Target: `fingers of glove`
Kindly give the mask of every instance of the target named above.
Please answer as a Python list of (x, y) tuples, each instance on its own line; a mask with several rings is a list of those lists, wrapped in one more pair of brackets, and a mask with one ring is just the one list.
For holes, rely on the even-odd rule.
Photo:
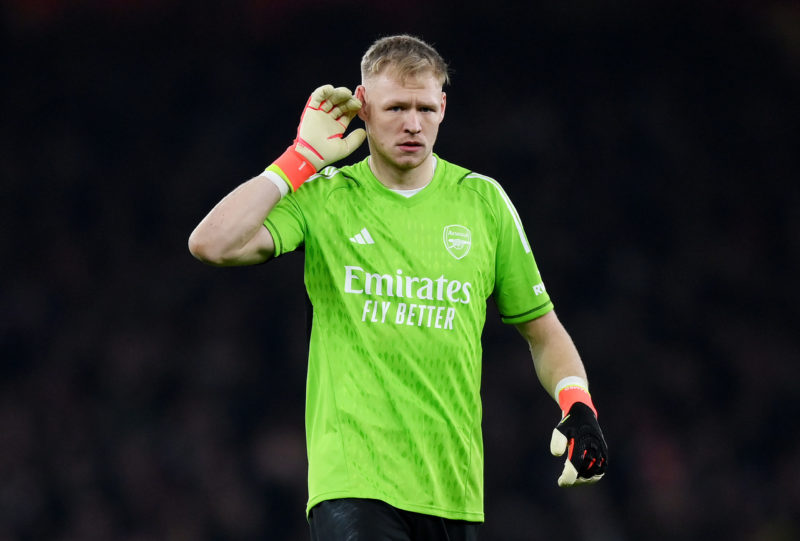
[(347, 137), (343, 138), (343, 142), (345, 143), (346, 153), (345, 155), (348, 155), (358, 148), (364, 141), (366, 137), (366, 132), (363, 128), (359, 128), (352, 131)]
[(558, 480), (558, 485), (561, 487), (566, 487), (577, 486), (596, 483), (598, 481), (603, 477), (604, 473), (598, 473), (595, 475), (587, 476), (579, 475), (578, 471), (570, 460), (565, 460), (564, 468)]
[(333, 86), (328, 84), (316, 88), (312, 93), (308, 101), (307, 106), (314, 109), (319, 109), (321, 104), (328, 99), (333, 94), (335, 90)]
[(604, 474), (599, 474), (594, 476), (588, 477), (584, 477), (578, 476), (575, 480), (572, 485), (563, 485), (566, 486), (575, 486), (588, 485), (593, 484), (597, 482), (602, 478)]
[(348, 100), (332, 108), (328, 114), (332, 118), (344, 125), (346, 127), (361, 107), (361, 102), (354, 97), (351, 96)]
[(568, 444), (568, 437), (556, 428), (553, 431), (550, 444), (550, 451), (553, 456), (562, 456), (566, 452)]
[(558, 480), (558, 485), (562, 487), (566, 487), (574, 485), (578, 479), (578, 472), (577, 470), (570, 460), (566, 460), (564, 464), (564, 468)]
[(355, 116), (362, 105), (360, 101), (356, 98), (351, 96), (347, 101), (334, 108), (330, 113), (332, 117), (346, 126)]
[(333, 112), (334, 109), (346, 103), (352, 97), (352, 93), (347, 87), (338, 87), (325, 93), (324, 100), (320, 102), (319, 107), (320, 110), (327, 113), (331, 113), (334, 118), (341, 116), (341, 111)]
[(596, 475), (601, 475), (605, 472), (606, 458), (601, 449), (593, 445), (589, 447), (581, 446), (581, 448), (577, 444), (571, 460), (578, 471), (579, 478), (589, 478)]

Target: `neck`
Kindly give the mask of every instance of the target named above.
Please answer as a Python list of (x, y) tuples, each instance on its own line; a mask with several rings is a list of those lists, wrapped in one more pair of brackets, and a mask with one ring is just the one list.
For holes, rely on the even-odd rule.
[(435, 159), (431, 153), (420, 165), (410, 169), (402, 169), (390, 166), (372, 155), (369, 156), (369, 165), (372, 172), (382, 185), (390, 189), (409, 190), (424, 187), (430, 182), (433, 177), (435, 166)]

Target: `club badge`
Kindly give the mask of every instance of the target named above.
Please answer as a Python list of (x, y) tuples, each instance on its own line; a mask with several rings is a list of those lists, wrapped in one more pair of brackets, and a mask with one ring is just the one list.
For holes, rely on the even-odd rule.
[(454, 224), (445, 227), (443, 233), (443, 239), (446, 250), (456, 259), (459, 260), (466, 256), (469, 252), (471, 247), (471, 232), (465, 226)]

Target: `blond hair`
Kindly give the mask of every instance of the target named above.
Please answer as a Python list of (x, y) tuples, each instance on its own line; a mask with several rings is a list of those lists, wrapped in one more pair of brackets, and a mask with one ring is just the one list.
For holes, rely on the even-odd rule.
[(439, 81), (443, 85), (449, 82), (449, 68), (438, 52), (431, 46), (420, 39), (413, 36), (403, 34), (380, 38), (371, 45), (364, 55), (361, 62), (361, 70), (362, 82), (370, 78), (378, 75), (389, 69), (393, 70), (401, 80), (427, 72), (431, 72)]

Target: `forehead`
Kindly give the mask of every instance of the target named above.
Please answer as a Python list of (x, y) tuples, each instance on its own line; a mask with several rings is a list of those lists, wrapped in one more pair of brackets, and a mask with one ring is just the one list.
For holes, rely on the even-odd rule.
[(442, 85), (432, 72), (424, 72), (403, 77), (390, 69), (364, 80), (364, 87), (374, 100), (376, 97), (388, 99), (412, 96), (439, 101), (442, 94)]

